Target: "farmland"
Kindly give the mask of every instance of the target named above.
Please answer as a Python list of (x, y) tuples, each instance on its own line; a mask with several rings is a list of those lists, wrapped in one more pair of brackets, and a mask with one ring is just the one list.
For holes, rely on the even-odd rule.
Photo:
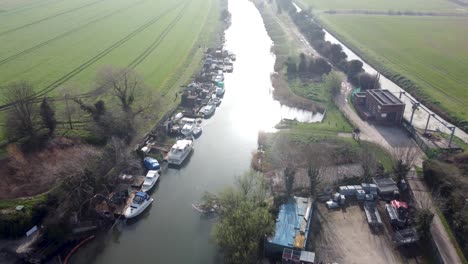
[(468, 39), (468, 19), (455, 17), (401, 17), (358, 15), (321, 15), (321, 21), (335, 32), (355, 49), (359, 51), (368, 62), (393, 73), (399, 73), (411, 80), (419, 86), (424, 94), (428, 96), (433, 103), (463, 119), (468, 119), (467, 107), (468, 99), (468, 77), (466, 73), (468, 69), (468, 47), (464, 44)]
[[(175, 95), (199, 66), (203, 55), (204, 48), (215, 43), (222, 26), (219, 19), (222, 3), (217, 0), (163, 0), (159, 1), (143, 0), (70, 0), (66, 1), (48, 0), (30, 0), (12, 1), (0, 1), (0, 88), (14, 82), (24, 81), (33, 85), (38, 96), (61, 97), (66, 94), (79, 95), (96, 89), (97, 72), (110, 67), (134, 69), (144, 80), (148, 89), (143, 92), (153, 97), (160, 96), (158, 113), (151, 113), (152, 122), (176, 103), (174, 99)], [(58, 116), (62, 116), (63, 103), (57, 102)], [(3, 121), (0, 127), (0, 143), (4, 138)], [(0, 105), (4, 103), (0, 92)], [(5, 115), (0, 112), (0, 120)], [(74, 119), (80, 116), (78, 111)]]
[(380, 11), (419, 11), (456, 12), (463, 12), (464, 10), (460, 6), (453, 2), (445, 0), (432, 0), (428, 1), (424, 0), (396, 0), (392, 1), (382, 0), (357, 0), (353, 1), (343, 0), (300, 0), (297, 2), (305, 6), (310, 6), (313, 10), (322, 11), (328, 10), (341, 11), (357, 10)]
[(434, 111), (456, 124), (462, 129), (466, 129), (468, 96), (467, 92), (468, 82), (467, 72), (468, 48), (463, 43), (467, 42), (468, 9), (458, 1), (432, 0), (428, 1), (412, 0), (408, 1), (360, 0), (354, 1), (336, 0), (332, 1), (312, 0), (299, 0), (298, 3), (303, 7), (311, 7), (320, 23), (375, 68), (416, 97)]
[(71, 0), (67, 1), (41, 0), (33, 1), (1, 1), (0, 9), (0, 81), (2, 85), (17, 81), (26, 81), (34, 85), (39, 94), (57, 95), (64, 89), (73, 89), (74, 93), (87, 92), (92, 88), (98, 71), (105, 66), (134, 68), (152, 88), (164, 95), (175, 91), (171, 90), (176, 74), (182, 74), (182, 70), (191, 63), (189, 59), (201, 57), (201, 48), (210, 42), (218, 24), (216, 20), (219, 16), (219, 0), (182, 0), (178, 1), (166, 0), (159, 1), (141, 0), (89, 0), (85, 1)]

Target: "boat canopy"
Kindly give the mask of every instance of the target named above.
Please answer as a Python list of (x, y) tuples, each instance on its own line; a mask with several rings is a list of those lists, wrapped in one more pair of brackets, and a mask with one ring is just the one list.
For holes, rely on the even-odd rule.
[(158, 170), (160, 169), (160, 165), (158, 161), (155, 159), (150, 157), (146, 157), (144, 160), (144, 164), (147, 169), (152, 170)]
[(137, 197), (137, 196), (140, 197), (146, 198), (147, 194), (148, 193), (142, 192), (138, 192), (134, 195)]
[(139, 204), (143, 203), (146, 199), (147, 198), (147, 194), (144, 192), (137, 192), (135, 195), (134, 200), (133, 198), (133, 203), (138, 204)]

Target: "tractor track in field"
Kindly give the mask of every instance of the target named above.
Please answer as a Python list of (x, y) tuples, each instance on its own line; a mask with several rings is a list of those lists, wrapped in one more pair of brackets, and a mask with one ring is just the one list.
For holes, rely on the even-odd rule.
[[(42, 96), (52, 91), (56, 88), (72, 78), (93, 64), (101, 59), (105, 56), (131, 39), (136, 35), (151, 26), (164, 17), (184, 2), (179, 2), (173, 6), (166, 10), (165, 10), (155, 17), (129, 34), (90, 59), (73, 70), (60, 78), (43, 89), (35, 93), (31, 99), (37, 98)], [(2, 108), (0, 105), (0, 111)]]
[(14, 28), (1, 32), (0, 33), (0, 37), (20, 30), (29, 27), (43, 22), (63, 15), (77, 11), (81, 9), (89, 7), (104, 1), (106, 0), (98, 0), (75, 8), (69, 9), (65, 11), (55, 14), (51, 16), (40, 19), (23, 25), (18, 27)]
[(145, 50), (128, 65), (128, 68), (133, 69), (135, 68), (149, 56), (162, 42), (165, 38), (172, 30), (175, 26), (180, 20), (188, 7), (192, 1), (193, 0), (188, 0), (175, 18), (153, 42)]
[(0, 17), (10, 16), (11, 15), (26, 11), (30, 9), (32, 9), (44, 6), (57, 2), (61, 1), (59, 0), (52, 0), (50, 1), (49, 1), (41, 3), (36, 3), (19, 7), (8, 10), (6, 10), (2, 13), (0, 13)]
[(74, 28), (53, 38), (38, 44), (32, 47), (10, 56), (4, 59), (0, 59), (0, 66), (5, 64), (21, 56), (34, 51), (40, 48), (48, 45), (67, 36), (79, 31), (83, 28), (103, 20), (108, 18), (112, 16), (127, 10), (137, 5), (147, 1), (148, 0), (140, 0), (134, 4), (127, 6), (124, 7), (108, 14), (102, 17), (92, 20), (87, 23)]
[[(387, 56), (386, 56), (381, 53), (380, 52), (380, 56), (387, 60), (391, 63), (402, 69), (407, 72), (414, 77), (420, 81), (431, 87), (437, 91), (445, 95), (450, 100), (459, 104), (466, 106), (467, 104), (460, 99), (455, 96), (450, 94), (446, 91), (430, 81), (429, 81), (421, 76), (421, 74), (414, 72), (412, 72), (410, 68), (404, 64), (401, 64), (397, 63), (396, 59), (391, 59)], [(465, 85), (465, 83), (454, 78), (447, 74), (440, 72), (438, 72), (438, 73), (455, 82), (461, 85)], [(422, 61), (419, 60), (415, 58), (413, 58), (414, 60), (423, 65)], [(422, 86), (416, 83), (414, 83), (418, 86)], [(410, 79), (412, 78), (407, 78)]]

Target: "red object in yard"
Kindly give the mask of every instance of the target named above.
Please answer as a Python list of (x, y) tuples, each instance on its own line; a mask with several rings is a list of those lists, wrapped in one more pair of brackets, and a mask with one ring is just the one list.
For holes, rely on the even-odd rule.
[(392, 200), (391, 203), (392, 207), (396, 208), (397, 209), (402, 208), (402, 207), (406, 209), (408, 209), (408, 204), (405, 202), (400, 201), (396, 200)]
[(68, 262), (72, 255), (83, 245), (89, 241), (93, 239), (94, 239), (95, 236), (93, 235), (85, 239), (75, 246), (69, 253), (66, 257), (63, 263), (66, 264), (68, 264)]

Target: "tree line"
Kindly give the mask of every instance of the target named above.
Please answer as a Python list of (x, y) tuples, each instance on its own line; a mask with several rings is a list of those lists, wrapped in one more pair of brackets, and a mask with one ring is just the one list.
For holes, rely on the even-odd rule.
[[(89, 117), (91, 121), (87, 128), (101, 143), (112, 137), (122, 138), (129, 144), (136, 134), (136, 117), (155, 106), (157, 100), (149, 101), (141, 100), (145, 97), (142, 92), (147, 90), (142, 78), (132, 70), (126, 69), (107, 68), (97, 74), (97, 89), (100, 93), (109, 95), (107, 102), (101, 97), (95, 102), (84, 101), (81, 96), (73, 96), (65, 99), (67, 111), (69, 107), (68, 98), (82, 110), (81, 120)], [(67, 117), (68, 120), (57, 120), (56, 114), (57, 108), (51, 101), (58, 101), (51, 97), (35, 98), (35, 87), (27, 82), (23, 81), (9, 84), (2, 89), (3, 101), (4, 105), (12, 105), (5, 112), (5, 133), (10, 142), (20, 142), (28, 150), (38, 149), (44, 141), (53, 136), (59, 123), (68, 123), (69, 129), (73, 129), (73, 121), (70, 113)]]
[[(343, 50), (341, 44), (335, 44), (325, 40), (325, 34), (321, 26), (312, 20), (312, 18), (307, 11), (296, 12), (295, 7), (289, 8), (292, 19), (309, 42), (320, 55), (327, 59), (332, 65), (346, 74), (349, 82), (355, 86), (359, 87), (363, 90), (372, 89), (380, 89), (380, 84), (377, 75), (372, 75), (364, 71), (363, 64), (360, 60), (354, 60), (348, 61), (346, 53)], [(300, 59), (300, 64), (303, 59), (301, 54)], [(299, 66), (297, 66), (297, 71), (299, 71)], [(303, 64), (303, 70), (305, 65)], [(312, 67), (313, 70), (316, 67)]]

